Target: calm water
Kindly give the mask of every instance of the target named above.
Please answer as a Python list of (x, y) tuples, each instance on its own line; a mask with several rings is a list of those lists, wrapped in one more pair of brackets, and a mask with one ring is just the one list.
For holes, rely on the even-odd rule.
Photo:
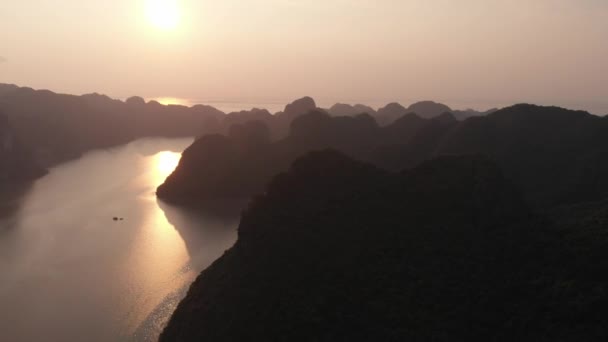
[[(239, 216), (225, 213), (221, 215), (190, 212), (156, 201), (155, 189), (175, 167), (183, 150), (192, 140), (147, 139), (107, 151), (92, 152), (79, 159), (57, 167), (27, 190), (14, 211), (0, 220), (0, 341), (105, 341), (154, 340), (195, 277), (235, 242)], [(113, 217), (123, 217), (124, 221), (113, 221)]]

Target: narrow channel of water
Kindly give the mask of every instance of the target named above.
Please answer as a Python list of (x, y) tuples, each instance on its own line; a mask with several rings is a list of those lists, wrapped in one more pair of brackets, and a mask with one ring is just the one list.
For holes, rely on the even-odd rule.
[(107, 341), (154, 340), (196, 276), (235, 243), (238, 216), (194, 212), (172, 206), (156, 200), (155, 189), (175, 168), (184, 149), (191, 143), (193, 139), (145, 139), (106, 151), (91, 152), (79, 159), (53, 168), (48, 175), (37, 181), (25, 192), (13, 211), (0, 220), (0, 330), (7, 341)]

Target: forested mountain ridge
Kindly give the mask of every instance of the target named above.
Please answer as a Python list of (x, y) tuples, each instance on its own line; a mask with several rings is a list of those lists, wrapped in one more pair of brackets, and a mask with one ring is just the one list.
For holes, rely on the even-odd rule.
[[(556, 341), (601, 340), (607, 337), (605, 318), (606, 284), (594, 274), (607, 274), (605, 262), (593, 268), (580, 246), (571, 242), (586, 242), (584, 236), (574, 240), (528, 208), (515, 186), (504, 177), (496, 165), (484, 157), (442, 157), (401, 173), (390, 173), (332, 151), (310, 153), (297, 160), (287, 172), (276, 176), (261, 196), (255, 198), (242, 216), (237, 244), (198, 277), (161, 336), (161, 341), (233, 341), (250, 339), (303, 341), (432, 339), (439, 340)], [(596, 254), (605, 243), (592, 248)]]

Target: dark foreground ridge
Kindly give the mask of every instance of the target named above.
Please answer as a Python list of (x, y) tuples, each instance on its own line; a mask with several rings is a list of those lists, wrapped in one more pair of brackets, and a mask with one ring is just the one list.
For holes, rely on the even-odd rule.
[(606, 337), (606, 286), (583, 263), (548, 222), (531, 213), (512, 184), (505, 179), (495, 164), (482, 157), (443, 157), (403, 173), (388, 173), (368, 164), (356, 162), (336, 151), (312, 152), (296, 161), (288, 172), (276, 176), (263, 196), (257, 197), (243, 215), (236, 245), (198, 277), (161, 336), (161, 341), (244, 341), (445, 340), (596, 340)]

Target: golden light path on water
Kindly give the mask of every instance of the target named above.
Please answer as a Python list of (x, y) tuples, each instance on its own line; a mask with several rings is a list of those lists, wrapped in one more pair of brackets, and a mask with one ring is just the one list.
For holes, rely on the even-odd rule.
[(19, 207), (13, 214), (0, 219), (0, 330), (7, 341), (154, 341), (195, 277), (234, 244), (239, 215), (220, 215), (187, 210), (164, 203), (155, 196), (156, 189), (177, 166), (183, 150), (192, 143), (192, 139), (145, 139), (112, 149), (88, 153), (79, 159), (54, 167), (49, 174), (37, 181), (22, 199)]
[[(126, 268), (124, 274), (129, 275), (133, 269), (138, 269), (138, 277), (134, 281), (133, 287), (138, 283), (157, 284), (157, 287), (138, 294), (134, 297), (134, 301), (128, 302), (128, 306), (137, 310), (124, 309), (128, 313), (126, 317), (131, 334), (135, 332), (171, 292), (183, 287), (193, 280), (196, 274), (188, 265), (190, 258), (183, 239), (161, 210), (157, 210), (156, 196), (150, 192), (141, 196), (142, 200), (149, 204), (150, 209), (142, 224), (130, 257), (125, 264)], [(175, 170), (181, 157), (181, 153), (169, 151), (162, 151), (143, 161), (147, 172), (142, 175), (141, 182), (158, 186)], [(128, 283), (130, 279), (124, 279)]]

